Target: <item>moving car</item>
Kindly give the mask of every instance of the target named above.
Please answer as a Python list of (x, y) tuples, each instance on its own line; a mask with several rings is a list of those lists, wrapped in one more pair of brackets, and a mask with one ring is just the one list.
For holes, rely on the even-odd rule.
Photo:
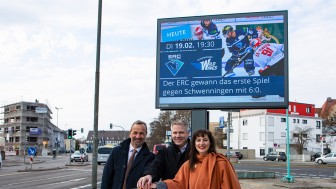
[(318, 152), (314, 154), (311, 156), (311, 161), (315, 161), (315, 159), (321, 157), (322, 152), (321, 154), (321, 152)]
[(336, 153), (330, 153), (328, 154), (315, 159), (315, 162), (319, 164), (334, 163), (336, 163)]
[(76, 161), (74, 162), (79, 161), (85, 162), (83, 161), (88, 161), (88, 154), (86, 152), (82, 153), (79, 152), (81, 151), (76, 151), (72, 154), (71, 155), (71, 162)]
[(111, 152), (112, 152), (113, 146), (102, 146), (98, 147), (98, 154), (97, 161), (98, 165), (101, 165), (101, 163), (106, 163), (107, 160)]
[(273, 161), (280, 161), (278, 160), (286, 161), (287, 159), (286, 153), (285, 152), (281, 152), (280, 151), (276, 152), (271, 152), (264, 157), (263, 158), (264, 161), (272, 160)]

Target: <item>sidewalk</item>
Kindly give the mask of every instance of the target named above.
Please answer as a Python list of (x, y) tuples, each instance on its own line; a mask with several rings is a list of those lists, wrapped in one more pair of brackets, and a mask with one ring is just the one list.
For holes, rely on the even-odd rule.
[(320, 180), (322, 179), (301, 178), (294, 178), (294, 183), (287, 183), (280, 181), (283, 179), (279, 178), (274, 178), (276, 179), (239, 179), (240, 184), (242, 189), (282, 189), (286, 188), (295, 189), (335, 189), (336, 187), (336, 180), (334, 179), (328, 179)]

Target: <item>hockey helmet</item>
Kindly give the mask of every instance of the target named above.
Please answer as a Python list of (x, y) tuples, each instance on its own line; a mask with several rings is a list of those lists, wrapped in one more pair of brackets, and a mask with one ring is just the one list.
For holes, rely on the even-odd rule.
[(226, 36), (229, 32), (233, 31), (233, 27), (229, 25), (226, 25), (222, 30), (223, 35)]
[(201, 27), (196, 27), (194, 34), (197, 35), (203, 34), (203, 31)]

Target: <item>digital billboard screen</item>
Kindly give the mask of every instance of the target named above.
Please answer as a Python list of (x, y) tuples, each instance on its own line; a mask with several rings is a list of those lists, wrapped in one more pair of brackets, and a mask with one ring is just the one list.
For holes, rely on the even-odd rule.
[(161, 109), (230, 109), (253, 108), (288, 108), (288, 11), (272, 11), (270, 12), (263, 12), (183, 17), (158, 19), (157, 24), (156, 93), (156, 108)]

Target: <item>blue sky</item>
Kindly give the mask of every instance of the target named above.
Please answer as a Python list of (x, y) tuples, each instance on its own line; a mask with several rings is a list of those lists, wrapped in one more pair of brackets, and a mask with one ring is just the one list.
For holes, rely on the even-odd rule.
[[(336, 28), (336, 1), (322, 0), (308, 0), (304, 1), (286, 0), (217, 0), (211, 1), (185, 0), (146, 0), (142, 1), (125, 0), (121, 1), (103, 1), (100, 83), (99, 129), (105, 130), (109, 129), (109, 123), (122, 126), (127, 130), (136, 119), (144, 120), (149, 123), (158, 115), (159, 111), (155, 107), (156, 27), (157, 19), (162, 18), (252, 12), (283, 10), (289, 10), (289, 100), (305, 103), (310, 103), (320, 107), (328, 97), (336, 98), (336, 89), (334, 85), (335, 77), (335, 49), (336, 39), (334, 35)], [(26, 100), (34, 101), (36, 99), (49, 104), (53, 112), (54, 123), (56, 124), (56, 107), (63, 107), (59, 112), (59, 125), (61, 129), (70, 128), (79, 129), (83, 127), (85, 132), (93, 129), (94, 78), (95, 74), (98, 1), (88, 0), (20, 0), (10, 1), (0, 0), (0, 84), (1, 88), (0, 97), (0, 105)], [(218, 121), (218, 112), (212, 110), (211, 121)]]

